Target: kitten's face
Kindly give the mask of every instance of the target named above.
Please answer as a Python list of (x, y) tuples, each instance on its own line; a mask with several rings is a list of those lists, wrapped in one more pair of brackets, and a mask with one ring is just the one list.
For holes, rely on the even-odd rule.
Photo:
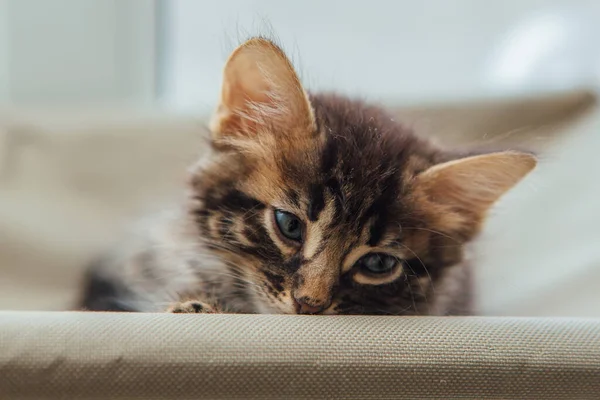
[(431, 310), (436, 285), (444, 276), (444, 271), (461, 262), (463, 246), (477, 233), (485, 212), (496, 199), (525, 175), (536, 163), (530, 155), (515, 153), (498, 153), (452, 161), (453, 157), (417, 140), (380, 109), (334, 96), (307, 96), (283, 53), (270, 42), (258, 39), (246, 43), (233, 53), (225, 69), (222, 99), (213, 123), (215, 154), (209, 162), (196, 168), (191, 179), (192, 191), (191, 212), (196, 219), (208, 248), (220, 255), (229, 266), (231, 273), (241, 277), (258, 313), (426, 314), (441, 312)]

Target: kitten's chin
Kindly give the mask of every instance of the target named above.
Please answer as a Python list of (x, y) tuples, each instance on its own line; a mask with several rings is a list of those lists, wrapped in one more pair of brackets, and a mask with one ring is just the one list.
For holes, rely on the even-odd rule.
[(256, 309), (259, 314), (296, 314), (295, 310), (293, 306), (281, 303), (279, 306), (268, 304), (257, 300)]

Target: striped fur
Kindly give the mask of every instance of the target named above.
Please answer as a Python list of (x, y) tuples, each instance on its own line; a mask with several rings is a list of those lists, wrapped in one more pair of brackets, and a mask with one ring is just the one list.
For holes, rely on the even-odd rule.
[[(443, 315), (472, 313), (470, 271), (464, 249), (481, 229), (487, 207), (532, 167), (509, 154), (503, 157), (516, 162), (513, 174), (488, 174), (503, 166), (492, 159), (475, 172), (485, 187), (487, 175), (495, 177), (488, 187), (467, 189), (448, 202), (444, 195), (459, 187), (432, 168), (441, 165), (445, 176), (457, 169), (451, 160), (462, 160), (469, 155), (443, 151), (415, 136), (379, 107), (333, 94), (306, 94), (282, 51), (271, 42), (255, 38), (235, 51), (225, 69), (223, 98), (213, 121), (212, 156), (191, 168), (187, 203), (153, 240), (109, 265), (94, 269), (83, 305), (90, 309), (101, 309), (108, 304), (121, 304), (125, 310), (160, 310), (168, 301), (179, 302), (174, 312), (219, 312), (293, 313), (307, 311), (331, 314)], [(373, 252), (390, 254), (401, 261), (397, 269), (385, 276), (368, 276), (356, 262), (363, 256)], [(289, 242), (279, 232), (273, 215), (276, 208), (296, 215), (304, 226), (302, 243)], [(105, 295), (91, 295), (94, 282), (103, 284)], [(462, 164), (461, 175), (470, 165)]]

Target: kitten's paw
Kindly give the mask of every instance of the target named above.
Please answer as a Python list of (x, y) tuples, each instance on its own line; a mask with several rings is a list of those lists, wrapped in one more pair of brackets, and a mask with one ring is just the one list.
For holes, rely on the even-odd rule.
[(192, 300), (173, 304), (166, 312), (173, 313), (217, 313), (217, 310), (212, 306), (200, 301), (196, 300)]

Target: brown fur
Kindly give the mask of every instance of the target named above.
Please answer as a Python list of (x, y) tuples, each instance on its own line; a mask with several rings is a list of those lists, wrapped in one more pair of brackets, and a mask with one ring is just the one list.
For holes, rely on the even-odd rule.
[[(421, 315), (471, 314), (470, 270), (465, 255), (465, 246), (479, 233), (487, 209), (535, 166), (535, 158), (525, 153), (505, 152), (471, 156), (444, 151), (418, 138), (391, 118), (382, 108), (332, 94), (306, 94), (285, 54), (270, 41), (254, 39), (237, 48), (226, 64), (221, 100), (212, 122), (214, 154), (191, 169), (188, 202), (170, 227), (186, 226), (184, 238), (172, 246), (169, 257), (195, 278), (171, 286), (177, 301), (184, 295), (195, 299), (173, 306), (172, 312), (213, 312), (227, 309), (232, 312)], [(145, 304), (168, 300), (165, 289), (150, 294), (122, 271), (133, 271), (134, 262), (114, 263), (110, 275), (130, 298), (148, 298)], [(388, 253), (401, 261), (392, 272), (374, 276), (364, 272), (357, 261), (367, 253)], [(276, 209), (291, 213), (300, 219), (304, 231), (301, 242), (290, 241), (280, 233), (273, 214)], [(153, 310), (160, 306), (132, 307)], [(178, 274), (176, 267), (170, 268), (171, 273)]]

